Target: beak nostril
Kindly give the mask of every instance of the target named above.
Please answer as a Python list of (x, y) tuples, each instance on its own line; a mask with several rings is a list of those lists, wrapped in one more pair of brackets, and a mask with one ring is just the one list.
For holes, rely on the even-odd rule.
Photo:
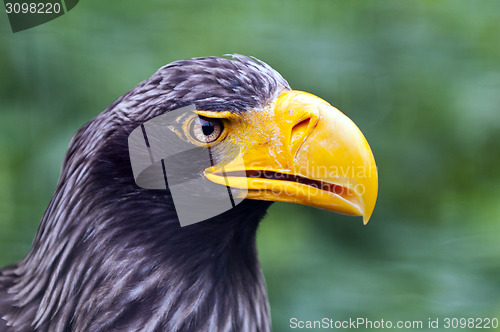
[(313, 129), (316, 126), (318, 118), (313, 115), (309, 115), (296, 123), (291, 129), (290, 142), (291, 152), (294, 157), (302, 144)]
[(304, 136), (307, 132), (311, 119), (312, 118), (307, 118), (303, 120), (302, 120), (293, 126), (292, 130), (291, 137), (292, 144), (296, 141)]

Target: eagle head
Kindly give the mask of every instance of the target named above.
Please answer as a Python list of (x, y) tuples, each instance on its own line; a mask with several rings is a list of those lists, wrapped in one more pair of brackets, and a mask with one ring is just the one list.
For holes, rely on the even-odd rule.
[[(171, 62), (120, 98), (76, 133), (69, 146), (55, 193), (43, 217), (31, 250), (25, 259), (0, 271), (0, 318), (0, 331), (215, 331), (270, 331), (269, 309), (265, 285), (255, 249), (256, 228), (272, 201), (304, 204), (348, 215), (361, 216), (366, 224), (372, 214), (377, 196), (377, 171), (371, 150), (363, 135), (352, 121), (327, 102), (309, 93), (292, 90), (280, 74), (262, 61), (239, 55), (227, 58), (207, 57)], [(136, 152), (144, 155), (134, 163)]]

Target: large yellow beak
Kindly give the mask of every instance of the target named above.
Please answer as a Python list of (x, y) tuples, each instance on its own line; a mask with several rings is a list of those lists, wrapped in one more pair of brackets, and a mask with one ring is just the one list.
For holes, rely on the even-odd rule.
[(245, 189), (244, 194), (246, 198), (261, 200), (291, 202), (320, 208), (348, 215), (362, 216), (365, 224), (370, 220), (376, 201), (378, 188), (378, 179), (376, 166), (372, 152), (364, 136), (355, 124), (345, 115), (322, 99), (308, 93), (299, 91), (286, 91), (279, 96), (276, 101), (263, 110), (246, 112), (238, 122), (229, 126), (226, 140), (240, 146), (239, 157), (223, 167), (214, 166), (205, 170), (206, 177), (213, 182), (235, 188)]

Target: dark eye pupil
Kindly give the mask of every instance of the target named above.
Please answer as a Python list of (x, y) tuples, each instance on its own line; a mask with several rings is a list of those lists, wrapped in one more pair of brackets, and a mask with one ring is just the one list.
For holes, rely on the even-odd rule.
[(189, 135), (195, 140), (201, 143), (211, 143), (217, 140), (220, 136), (223, 130), (223, 126), (221, 120), (217, 119), (205, 119), (201, 117), (195, 118), (192, 122)]
[(203, 120), (201, 120), (202, 124), (201, 122), (203, 134), (207, 136), (213, 133), (215, 129), (213, 124), (207, 121)]

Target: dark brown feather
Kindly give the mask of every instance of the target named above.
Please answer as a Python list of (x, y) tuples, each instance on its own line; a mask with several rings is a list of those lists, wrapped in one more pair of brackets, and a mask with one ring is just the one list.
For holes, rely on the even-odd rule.
[(170, 110), (191, 104), (205, 110), (241, 112), (260, 109), (290, 87), (278, 73), (262, 62), (234, 54), (233, 59), (212, 57), (177, 61), (163, 67), (151, 77), (123, 96), (76, 133), (67, 152), (57, 189), (43, 217), (31, 250), (21, 262), (0, 270), (0, 331), (24, 332), (33, 331), (159, 331), (214, 332), (235, 331), (239, 332), (270, 331), (270, 321), (265, 284), (258, 260), (255, 245), (256, 228), (270, 203), (249, 200), (217, 217), (183, 228), (179, 226), (169, 191), (141, 189), (135, 185), (128, 155), (127, 139), (130, 132), (143, 122)]

